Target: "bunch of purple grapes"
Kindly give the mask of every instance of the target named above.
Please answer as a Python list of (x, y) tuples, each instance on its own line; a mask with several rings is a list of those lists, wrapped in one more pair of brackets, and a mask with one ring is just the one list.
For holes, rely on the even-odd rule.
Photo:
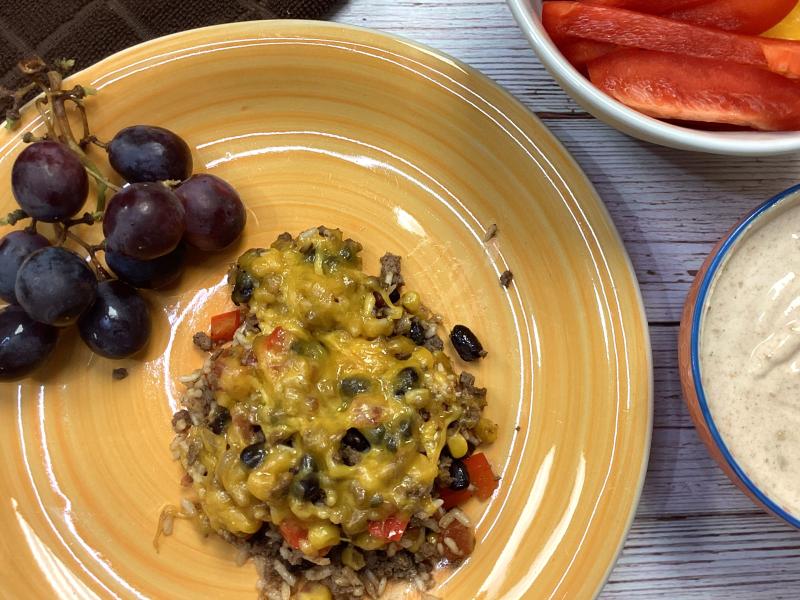
[[(151, 323), (148, 304), (136, 288), (154, 289), (173, 283), (183, 270), (188, 245), (203, 251), (218, 251), (230, 245), (241, 235), (247, 217), (237, 192), (225, 181), (211, 174), (192, 174), (192, 155), (186, 142), (171, 131), (155, 126), (137, 125), (123, 129), (105, 146), (111, 166), (128, 183), (112, 196), (101, 219), (105, 241), (95, 248), (82, 243), (90, 256), (86, 259), (62, 244), (67, 235), (81, 242), (68, 228), (77, 223), (94, 221), (75, 219), (85, 203), (89, 188), (88, 174), (77, 153), (66, 144), (49, 140), (32, 142), (19, 154), (12, 168), (12, 192), (21, 209), (33, 222), (29, 227), (8, 233), (0, 241), (0, 297), (10, 304), (0, 311), (0, 379), (15, 379), (26, 375), (45, 361), (57, 342), (59, 329), (76, 323), (82, 340), (97, 354), (114, 359), (133, 355), (144, 347), (150, 337)], [(56, 244), (37, 231), (36, 222), (54, 223), (60, 238)], [(112, 277), (93, 254), (95, 250), (104, 250), (106, 266), (116, 277)]]

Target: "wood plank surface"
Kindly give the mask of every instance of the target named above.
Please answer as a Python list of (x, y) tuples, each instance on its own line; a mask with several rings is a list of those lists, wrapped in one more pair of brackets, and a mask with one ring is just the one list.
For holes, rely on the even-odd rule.
[(383, 30), (425, 43), (473, 66), (514, 94), (525, 106), (536, 113), (573, 154), (603, 198), (626, 245), (640, 281), (650, 324), (654, 357), (655, 411), (652, 453), (640, 506), (626, 545), (600, 598), (607, 599), (681, 598), (774, 599), (800, 598), (800, 533), (758, 509), (732, 485), (708, 455), (693, 428), (682, 401), (677, 369), (677, 326), (687, 288), (709, 250), (741, 216), (772, 195), (798, 182), (800, 155), (760, 159), (744, 159), (680, 152), (634, 140), (589, 117), (561, 90), (534, 56), (503, 0), (352, 0), (338, 8), (333, 20)]

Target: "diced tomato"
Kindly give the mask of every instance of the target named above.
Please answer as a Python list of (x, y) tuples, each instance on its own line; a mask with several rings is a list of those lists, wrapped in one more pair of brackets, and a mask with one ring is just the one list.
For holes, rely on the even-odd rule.
[[(440, 536), (444, 551), (445, 558), (450, 561), (456, 561), (464, 558), (472, 553), (475, 544), (474, 535), (471, 529), (467, 527), (457, 520), (453, 520), (441, 533)], [(447, 538), (453, 541), (456, 547), (455, 552), (446, 541)]]
[(663, 12), (664, 16), (708, 27), (712, 27), (738, 33), (756, 35), (764, 32), (777, 24), (786, 17), (797, 4), (797, 0), (770, 0), (766, 1), (744, 0), (711, 0), (694, 5)]
[(396, 517), (389, 517), (382, 521), (370, 521), (368, 524), (368, 531), (373, 537), (390, 541), (396, 542), (401, 540), (404, 532), (408, 524), (409, 520)]
[(736, 34), (679, 22), (671, 19), (624, 10), (564, 1), (555, 1), (544, 4), (542, 19), (544, 26), (554, 40), (566, 40), (576, 38), (624, 46), (727, 61), (764, 68), (788, 77), (800, 77), (800, 41), (778, 40)]
[(463, 490), (452, 490), (448, 488), (442, 488), (438, 490), (439, 497), (443, 500), (443, 509), (448, 510), (460, 506), (470, 499), (474, 494), (472, 490), (468, 488)]
[(498, 486), (498, 482), (484, 453), (476, 453), (463, 460), (469, 474), (470, 482), (475, 488), (475, 494), (478, 499), (483, 500), (488, 500)]
[(296, 520), (290, 518), (283, 521), (279, 524), (279, 529), (285, 541), (292, 547), (296, 549), (301, 549), (301, 542), (307, 539), (308, 533), (307, 529), (304, 527)]
[(266, 349), (270, 351), (280, 351), (284, 350), (287, 336), (287, 331), (280, 326), (278, 326), (271, 332), (266, 341)]
[(624, 104), (651, 116), (659, 118), (725, 123), (747, 126), (764, 130), (800, 130), (800, 83), (757, 68), (720, 61), (640, 50), (625, 50), (606, 55), (589, 63), (589, 76), (595, 86)]
[(232, 311), (216, 315), (211, 317), (210, 330), (210, 337), (215, 342), (226, 342), (232, 340), (235, 332), (242, 323), (241, 311), (237, 310)]

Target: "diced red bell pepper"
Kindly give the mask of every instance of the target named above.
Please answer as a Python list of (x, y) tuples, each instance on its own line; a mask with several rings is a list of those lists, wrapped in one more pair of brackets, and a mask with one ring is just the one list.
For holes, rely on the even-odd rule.
[(277, 326), (270, 334), (267, 338), (266, 343), (266, 349), (270, 351), (281, 351), (285, 349), (285, 344), (287, 336), (286, 330), (280, 326)]
[(797, 0), (710, 0), (693, 5), (662, 12), (664, 16), (691, 23), (738, 33), (756, 35), (766, 31), (783, 20), (797, 4)]
[[(471, 554), (474, 548), (475, 544), (474, 534), (472, 530), (457, 520), (453, 520), (440, 534), (440, 539), (442, 540), (445, 558), (450, 561), (456, 561), (462, 559)], [(453, 550), (448, 543), (443, 540), (448, 539), (453, 541), (458, 551)]]
[(448, 488), (441, 488), (437, 491), (439, 496), (443, 501), (443, 509), (448, 510), (462, 505), (474, 495), (473, 491), (469, 488), (461, 490), (452, 490)]
[(589, 76), (594, 85), (619, 101), (641, 112), (657, 118), (712, 122), (746, 126), (763, 130), (800, 130), (800, 83), (754, 67), (714, 60), (641, 50), (624, 50), (609, 54), (589, 63)]
[(463, 460), (469, 474), (470, 482), (475, 488), (475, 494), (478, 499), (483, 500), (488, 500), (498, 486), (498, 482), (484, 453), (475, 453)]
[(308, 535), (308, 530), (297, 521), (291, 518), (289, 518), (282, 521), (279, 525), (279, 530), (285, 541), (292, 547), (298, 550), (301, 550), (301, 542), (307, 539)]
[(235, 332), (242, 323), (241, 311), (237, 310), (232, 311), (216, 315), (211, 317), (210, 328), (210, 336), (213, 342), (226, 342), (232, 340)]
[(648, 15), (627, 10), (563, 1), (554, 1), (544, 4), (542, 19), (544, 26), (555, 42), (577, 38), (617, 45), (733, 62), (763, 68), (788, 77), (800, 78), (800, 42), (747, 36), (711, 29), (652, 15)]
[(410, 520), (397, 517), (389, 517), (382, 521), (370, 521), (368, 524), (368, 530), (371, 536), (380, 539), (396, 542), (401, 540), (409, 521)]

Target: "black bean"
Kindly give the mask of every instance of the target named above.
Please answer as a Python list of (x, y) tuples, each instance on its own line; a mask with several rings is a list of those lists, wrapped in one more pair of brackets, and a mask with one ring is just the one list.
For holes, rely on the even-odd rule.
[(370, 388), (370, 381), (363, 377), (353, 376), (342, 379), (339, 386), (341, 395), (345, 397), (351, 398), (360, 393), (368, 392)]
[(214, 417), (209, 424), (209, 428), (214, 434), (219, 435), (226, 429), (231, 420), (231, 415), (227, 408), (219, 406)]
[(324, 499), (325, 495), (324, 491), (321, 489), (318, 476), (315, 474), (311, 474), (295, 481), (292, 486), (292, 492), (295, 496), (307, 501), (314, 503)]
[(424, 344), (426, 340), (425, 331), (421, 323), (418, 318), (412, 318), (410, 328), (406, 336), (410, 338), (416, 345), (420, 346)]
[(420, 377), (416, 369), (412, 367), (405, 367), (399, 372), (395, 378), (395, 387), (394, 392), (396, 396), (402, 396), (409, 390), (416, 388), (418, 386)]
[(467, 327), (463, 325), (457, 325), (451, 330), (450, 339), (452, 344), (462, 360), (470, 362), (483, 357), (487, 354), (484, 350), (480, 342), (472, 331)]
[(240, 454), (240, 460), (248, 468), (253, 469), (259, 466), (263, 461), (266, 455), (266, 451), (263, 443), (256, 443), (245, 447)]
[(453, 490), (462, 490), (467, 488), (470, 484), (470, 478), (466, 466), (461, 460), (453, 459), (449, 469), (449, 473), (452, 480), (449, 487)]
[(342, 444), (343, 444), (359, 452), (364, 452), (370, 449), (370, 444), (366, 437), (357, 429), (353, 428), (349, 428), (342, 439)]
[(399, 290), (400, 289), (396, 287), (389, 295), (389, 298), (392, 303), (395, 304), (400, 300), (401, 295)]
[(241, 304), (249, 302), (252, 296), (255, 286), (255, 281), (248, 272), (238, 268), (232, 293), (232, 300), (237, 307)]

